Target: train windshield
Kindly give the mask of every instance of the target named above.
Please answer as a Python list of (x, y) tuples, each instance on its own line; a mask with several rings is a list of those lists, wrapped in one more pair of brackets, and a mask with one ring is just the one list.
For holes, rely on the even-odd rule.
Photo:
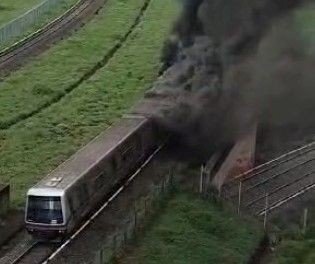
[(63, 219), (61, 201), (60, 197), (54, 197), (34, 196), (29, 196), (28, 199), (28, 204), (26, 220), (29, 222), (48, 224), (61, 224), (63, 223)]

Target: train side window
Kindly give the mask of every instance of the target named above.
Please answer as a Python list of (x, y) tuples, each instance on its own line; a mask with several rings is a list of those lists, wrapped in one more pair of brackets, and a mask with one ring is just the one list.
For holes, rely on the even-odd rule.
[(134, 147), (130, 146), (132, 147), (130, 147), (123, 152), (121, 156), (122, 158), (122, 162), (127, 162), (129, 158), (130, 159), (131, 159), (131, 155), (133, 154)]
[(113, 169), (113, 171), (116, 171), (118, 167), (118, 163), (115, 156), (113, 156), (111, 160), (111, 166)]
[(96, 189), (101, 188), (103, 186), (105, 179), (105, 172), (102, 172), (98, 175), (97, 176), (95, 180), (95, 184), (94, 185)]
[(135, 140), (136, 138), (135, 142), (135, 146), (137, 150), (138, 151), (142, 151), (142, 140), (141, 136), (137, 133), (135, 136)]
[(72, 197), (68, 197), (68, 201), (69, 207), (71, 214), (74, 214), (75, 210), (74, 209), (73, 201)]
[(78, 187), (77, 189), (76, 187), (75, 192), (73, 199), (73, 204), (76, 211), (80, 206), (80, 202), (79, 197)]
[(82, 183), (84, 184), (80, 184), (79, 190), (78, 194), (79, 192), (79, 196), (80, 204), (82, 205), (88, 202), (89, 199), (88, 194), (87, 184)]

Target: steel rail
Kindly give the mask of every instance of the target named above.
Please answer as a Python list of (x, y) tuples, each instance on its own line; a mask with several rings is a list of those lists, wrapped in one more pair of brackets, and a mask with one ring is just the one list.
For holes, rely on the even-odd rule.
[(277, 208), (282, 206), (284, 204), (298, 197), (306, 192), (312, 190), (314, 187), (315, 189), (315, 183), (314, 183), (312, 184), (311, 184), (298, 190), (298, 191), (291, 195), (286, 196), (285, 198), (281, 199), (274, 203), (266, 209), (261, 210), (257, 212), (256, 211), (256, 215), (261, 216), (265, 214), (265, 213), (273, 210)]
[[(259, 175), (276, 167), (282, 164), (292, 160), (305, 154), (315, 150), (315, 142), (306, 145), (301, 147), (301, 148), (296, 149), (282, 155), (274, 159), (255, 167), (235, 177), (232, 182), (240, 180), (244, 182), (248, 180), (252, 177), (258, 175)], [(260, 170), (261, 168), (261, 171), (256, 172), (254, 171)], [(246, 177), (246, 176), (250, 176), (251, 177)], [(271, 165), (270, 167), (268, 166)]]
[[(302, 166), (315, 160), (315, 158), (311, 158), (311, 159), (304, 161), (293, 166), (280, 172), (275, 174), (270, 177), (263, 179), (259, 182), (246, 188), (242, 191), (242, 193), (246, 193), (260, 186), (272, 181), (281, 176), (291, 172), (292, 171)], [(227, 198), (232, 198), (238, 195), (238, 193), (233, 193), (235, 194), (228, 195)], [(239, 181), (233, 181), (234, 185), (239, 183)], [(254, 175), (257, 176), (258, 174)], [(242, 183), (244, 182), (243, 180)], [(292, 160), (291, 158), (290, 160)], [(260, 173), (259, 175), (261, 175)]]
[[(276, 179), (277, 178), (290, 172), (302, 166), (315, 160), (315, 158), (313, 158), (308, 160), (307, 160), (300, 163), (282, 171), (278, 173), (271, 175), (271, 177), (264, 179), (257, 183), (245, 189), (244, 190), (242, 193), (245, 193), (255, 188), (265, 184)], [(229, 197), (232, 197), (236, 195), (236, 194), (233, 195)]]
[(289, 183), (284, 184), (276, 188), (267, 194), (262, 195), (259, 197), (253, 200), (245, 205), (245, 208), (249, 207), (255, 204), (259, 201), (267, 197), (267, 196), (271, 196), (278, 193), (283, 189), (284, 189), (287, 187), (289, 187), (309, 177), (310, 176), (315, 174), (315, 170), (312, 171), (307, 173), (302, 175), (302, 176)]
[(9, 264), (16, 264), (20, 262), (23, 258), (29, 254), (32, 250), (34, 248), (38, 245), (39, 242), (38, 241), (34, 241), (27, 249), (16, 258), (13, 260), (14, 261)]

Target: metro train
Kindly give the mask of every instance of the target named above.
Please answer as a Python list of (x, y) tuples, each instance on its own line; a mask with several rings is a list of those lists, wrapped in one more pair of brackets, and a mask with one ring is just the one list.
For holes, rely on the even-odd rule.
[(57, 240), (61, 239), (72, 233), (82, 222), (104, 199), (114, 188), (143, 162), (158, 146), (163, 138), (162, 134), (157, 128), (152, 121), (141, 115), (124, 117), (120, 122), (97, 137), (91, 142), (50, 173), (32, 188), (28, 190), (27, 195), (25, 215), (25, 222), (27, 231), (33, 236), (38, 239)]

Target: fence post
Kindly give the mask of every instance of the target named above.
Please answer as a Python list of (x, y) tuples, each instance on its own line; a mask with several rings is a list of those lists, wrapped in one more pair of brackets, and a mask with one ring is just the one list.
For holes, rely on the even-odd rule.
[(103, 262), (103, 251), (102, 249), (98, 251), (97, 250), (95, 257), (94, 264), (102, 264)]
[(241, 200), (242, 186), (242, 182), (240, 179), (239, 183), (239, 187), (238, 200), (238, 208), (237, 213), (240, 214)]
[(170, 168), (169, 171), (169, 186), (172, 186), (173, 184), (172, 170), (172, 168)]
[(304, 208), (303, 215), (303, 221), (302, 234), (305, 235), (307, 226), (308, 209), (309, 208)]
[(136, 236), (137, 230), (137, 213), (136, 202), (134, 202), (134, 232)]
[(128, 220), (125, 220), (125, 227), (123, 233), (123, 241), (124, 245), (126, 245), (129, 237), (128, 236), (128, 231), (129, 227), (130, 219), (126, 219)]
[(264, 228), (266, 231), (267, 221), (268, 207), (268, 202), (269, 204), (268, 197), (268, 192), (266, 192), (265, 198), (266, 196), (265, 203), (265, 207), (264, 222)]
[(166, 191), (166, 178), (163, 178), (162, 183), (162, 194), (164, 195)]
[(117, 234), (115, 233), (112, 237), (112, 250), (113, 254), (116, 254), (117, 244), (116, 238)]
[(199, 193), (202, 193), (203, 191), (203, 181), (204, 169), (204, 165), (203, 164), (201, 165), (200, 176), (199, 191)]

